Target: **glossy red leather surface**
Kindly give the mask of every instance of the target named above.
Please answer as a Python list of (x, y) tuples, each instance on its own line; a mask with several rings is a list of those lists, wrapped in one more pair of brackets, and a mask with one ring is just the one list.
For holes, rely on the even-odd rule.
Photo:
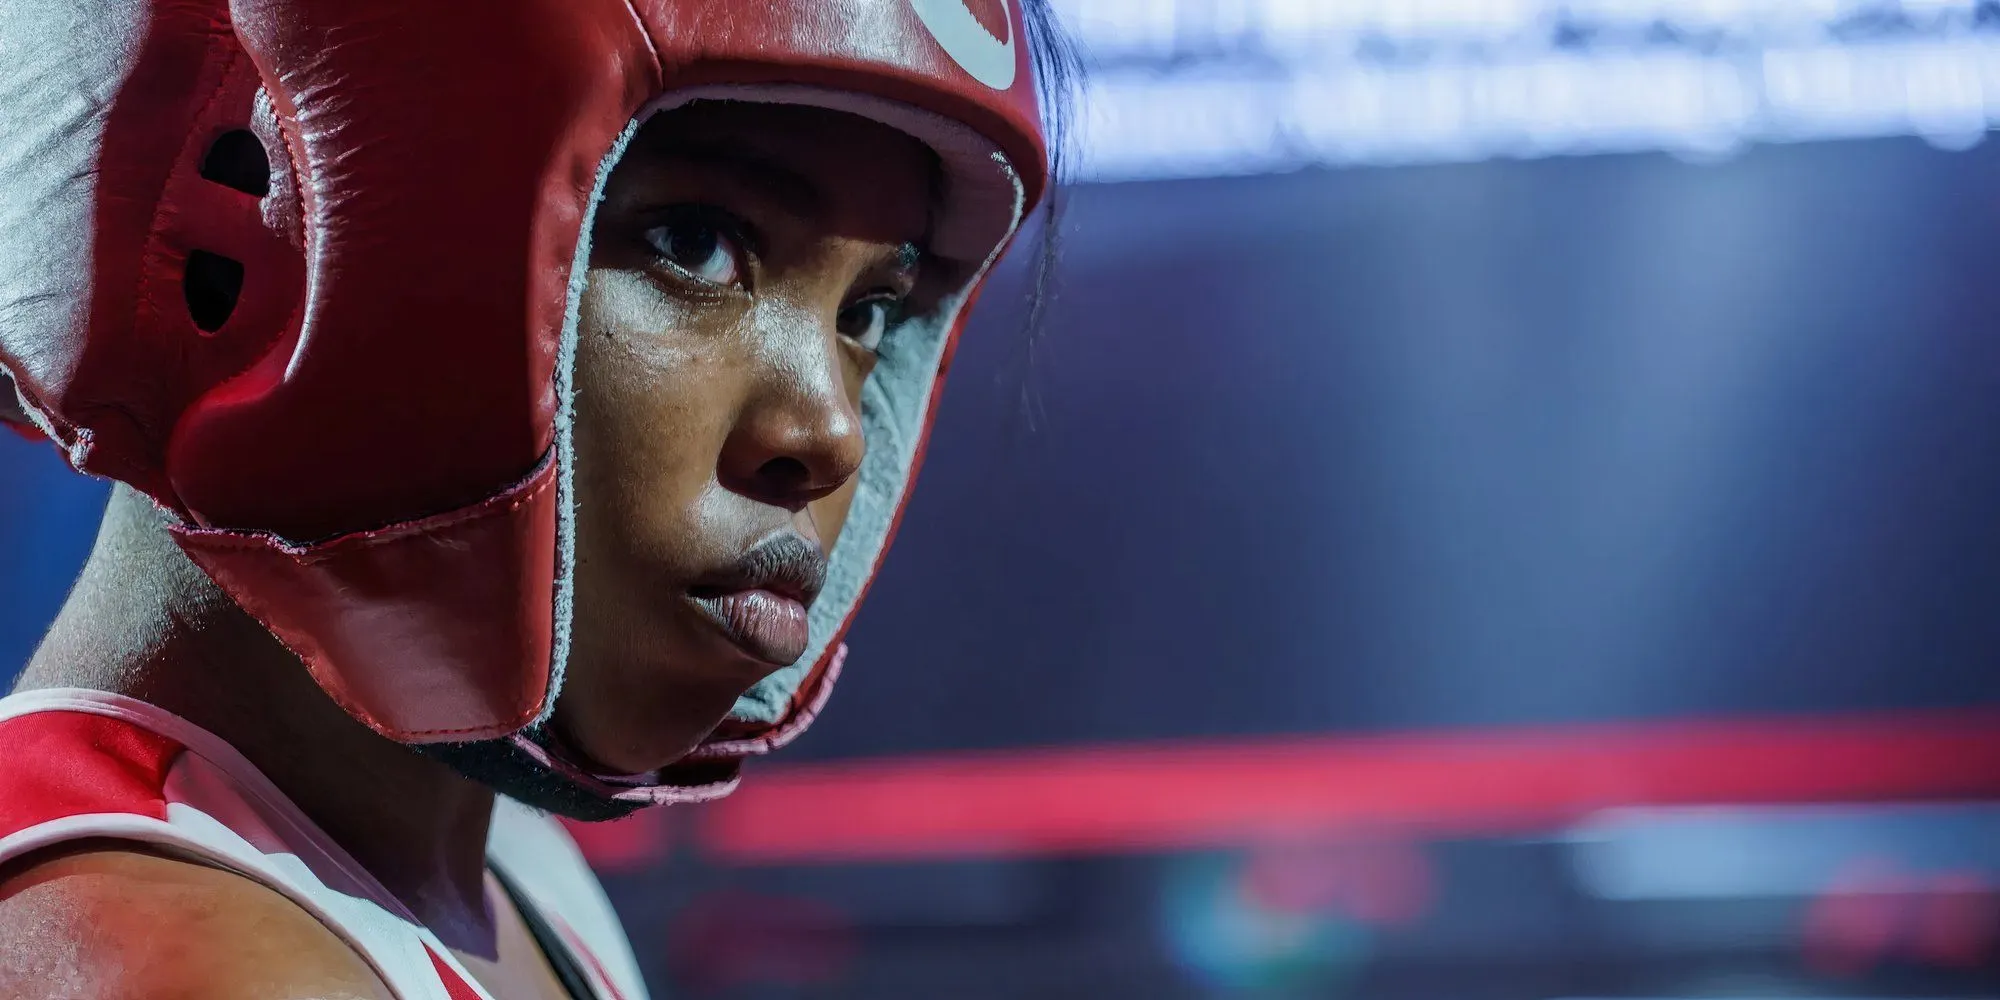
[(267, 362), (212, 387), (186, 411), (173, 434), (167, 468), (175, 496), (199, 523), (252, 528), (306, 541), (418, 518), (479, 502), (525, 475), (551, 447), (557, 399), (553, 379), (572, 263), (597, 166), (636, 107), (659, 86), (644, 41), (625, 6), (615, 0), (524, 0), (466, 5), (402, 0), (238, 0), (230, 6), (236, 33), (264, 80), (298, 175), (309, 292), (295, 326), (275, 341)]

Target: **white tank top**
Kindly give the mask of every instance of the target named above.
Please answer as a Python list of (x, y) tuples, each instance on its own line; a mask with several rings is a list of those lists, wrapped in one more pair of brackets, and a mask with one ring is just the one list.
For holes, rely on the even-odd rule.
[[(442, 943), (239, 753), (212, 734), (147, 702), (84, 688), (29, 691), (0, 698), (0, 744), (8, 753), (0, 774), (0, 863), (49, 846), (85, 838), (126, 839), (246, 876), (291, 899), (350, 945), (400, 1000), (492, 1000)], [(634, 957), (609, 902), (575, 845), (555, 820), (502, 797), (496, 801), (488, 848), (489, 865), (558, 941), (571, 965), (599, 1000), (648, 1000)]]

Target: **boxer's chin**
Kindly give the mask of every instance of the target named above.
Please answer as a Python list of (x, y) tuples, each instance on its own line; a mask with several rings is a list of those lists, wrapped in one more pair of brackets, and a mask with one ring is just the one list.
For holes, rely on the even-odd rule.
[[(442, 762), (465, 777), (529, 807), (577, 821), (598, 822), (620, 819), (647, 806), (651, 803), (614, 799), (548, 768), (507, 738), (472, 742), (428, 744), (412, 747), (420, 754)], [(703, 773), (689, 777), (699, 783), (727, 781), (739, 766), (735, 761), (703, 763)]]

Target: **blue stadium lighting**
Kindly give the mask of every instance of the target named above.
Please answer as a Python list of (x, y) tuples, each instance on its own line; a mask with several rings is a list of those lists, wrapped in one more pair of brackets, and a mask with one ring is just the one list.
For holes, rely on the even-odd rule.
[(1699, 160), (1723, 156), (1751, 144), (1917, 135), (1949, 150), (1970, 147), (2000, 120), (2000, 3), (1963, 0), (1419, 0), (1067, 0), (1065, 13), (1093, 62), (1081, 139), (1085, 178), (1108, 181), (1271, 173), (1316, 166), (1418, 164), (1659, 150)]

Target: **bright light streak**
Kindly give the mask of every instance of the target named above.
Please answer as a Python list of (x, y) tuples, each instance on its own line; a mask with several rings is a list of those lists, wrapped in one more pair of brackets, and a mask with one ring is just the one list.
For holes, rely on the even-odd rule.
[(1970, 24), (1979, 12), (1979, 0), (1058, 0), (1056, 7), (1065, 22), (1094, 55), (1103, 58), (1198, 53), (1219, 48), (1245, 47), (1284, 52), (1364, 38), (1488, 45), (1543, 42), (1553, 26), (1567, 24), (1618, 37), (1638, 36), (1661, 26), (1760, 41), (1827, 37), (1834, 28), (1848, 22), (1904, 20), (1916, 27)]
[(1058, 0), (1059, 11), (1094, 63), (1082, 149), (1085, 179), (1107, 181), (1265, 173), (1318, 165), (1375, 165), (1646, 151), (1709, 159), (1751, 143), (1915, 135), (1952, 150), (1976, 144), (2000, 117), (2000, 3), (1976, 0)]
[(1082, 137), (1084, 179), (1114, 181), (1282, 172), (1308, 166), (1387, 165), (1660, 150), (1699, 158), (1730, 152), (1744, 144), (1915, 135), (1954, 150), (1977, 143), (2000, 117), (2000, 38), (1977, 34), (1946, 38), (1784, 46), (1759, 52), (1705, 55), (1685, 48), (1568, 53), (1486, 60), (1442, 60), (1405, 66), (1336, 59), (1292, 74), (1221, 69), (1173, 74), (1105, 68), (1091, 82)]

